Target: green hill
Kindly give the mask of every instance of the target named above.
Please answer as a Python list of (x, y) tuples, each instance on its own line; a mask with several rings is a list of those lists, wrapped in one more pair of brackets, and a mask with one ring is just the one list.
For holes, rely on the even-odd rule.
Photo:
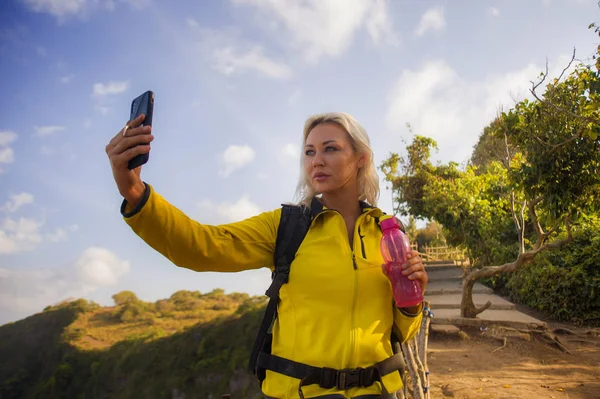
[(169, 298), (152, 303), (140, 301), (130, 290), (113, 295), (116, 307), (102, 307), (82, 299), (61, 305), (46, 308), (43, 312), (0, 327), (0, 399), (45, 398), (175, 398), (180, 399), (205, 398), (220, 398), (222, 394), (231, 393), (234, 398), (260, 398), (257, 380), (246, 371), (248, 358), (267, 299), (237, 293), (225, 295), (221, 289), (208, 293), (178, 291)]

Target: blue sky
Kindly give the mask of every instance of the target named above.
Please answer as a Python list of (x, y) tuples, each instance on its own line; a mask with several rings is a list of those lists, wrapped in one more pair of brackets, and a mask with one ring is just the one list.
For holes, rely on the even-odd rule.
[[(122, 220), (119, 210), (121, 201), (103, 148), (126, 122), (131, 100), (149, 88), (155, 92), (154, 140), (149, 163), (143, 168), (142, 178), (191, 217), (210, 224), (236, 221), (292, 200), (297, 182), (302, 124), (309, 115), (326, 111), (345, 111), (355, 116), (370, 134), (378, 165), (391, 151), (400, 152), (411, 137), (405, 123), (410, 123), (414, 132), (435, 138), (439, 145), (436, 160), (466, 162), (481, 131), (501, 107), (507, 108), (528, 95), (528, 89), (547, 63), (556, 77), (576, 47), (578, 58), (589, 58), (598, 43), (587, 27), (590, 22), (600, 22), (598, 4), (592, 0), (479, 1), (289, 0), (168, 1), (148, 0), (4, 0), (0, 16), (0, 318), (0, 323), (21, 319), (68, 297), (82, 297), (110, 306), (112, 294), (129, 288), (143, 300), (154, 301), (182, 289), (207, 292), (215, 288), (262, 295), (271, 280), (267, 269), (232, 274), (198, 273), (178, 268), (143, 243)], [(391, 211), (391, 194), (382, 183), (381, 208)]]

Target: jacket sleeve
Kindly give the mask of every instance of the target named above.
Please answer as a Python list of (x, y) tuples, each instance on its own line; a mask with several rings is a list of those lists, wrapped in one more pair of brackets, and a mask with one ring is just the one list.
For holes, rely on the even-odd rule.
[(421, 303), (419, 310), (416, 314), (412, 315), (405, 312), (405, 311), (394, 306), (394, 324), (393, 328), (401, 344), (413, 338), (418, 332), (421, 326), (423, 315), (423, 304)]
[(187, 216), (180, 210), (168, 202), (146, 182), (146, 191), (140, 204), (134, 209), (124, 200), (121, 209), (122, 216), (131, 229), (151, 247), (160, 253), (177, 266), (198, 271), (233, 272), (264, 267), (273, 268), (273, 257), (281, 209), (276, 209), (238, 222), (214, 226), (201, 224)]

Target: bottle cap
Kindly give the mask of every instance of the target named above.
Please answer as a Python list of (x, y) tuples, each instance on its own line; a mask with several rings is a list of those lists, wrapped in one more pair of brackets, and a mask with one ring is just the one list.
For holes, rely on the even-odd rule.
[(380, 221), (380, 226), (383, 231), (389, 230), (392, 229), (399, 229), (400, 225), (395, 217), (391, 217)]

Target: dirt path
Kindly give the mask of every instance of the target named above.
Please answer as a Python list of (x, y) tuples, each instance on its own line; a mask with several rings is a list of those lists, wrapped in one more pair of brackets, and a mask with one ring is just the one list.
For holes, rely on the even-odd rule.
[[(569, 336), (559, 336), (566, 346), (573, 354), (569, 355), (541, 341), (534, 339), (528, 341), (514, 337), (508, 338), (507, 347), (490, 353), (503, 344), (476, 328), (463, 330), (469, 335), (469, 340), (461, 340), (458, 336), (430, 335), (428, 363), (430, 370), (430, 383), (432, 398), (454, 397), (460, 399), (514, 398), (531, 399), (543, 398), (600, 399), (600, 337), (592, 336), (584, 338), (592, 343), (569, 342)], [(549, 323), (549, 328), (556, 328), (558, 324)], [(587, 330), (568, 327), (582, 333)]]

